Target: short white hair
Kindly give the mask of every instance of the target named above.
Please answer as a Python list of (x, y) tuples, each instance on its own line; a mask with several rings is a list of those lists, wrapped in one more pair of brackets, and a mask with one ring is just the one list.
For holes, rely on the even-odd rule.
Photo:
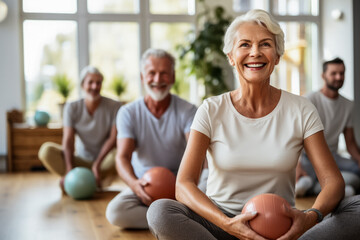
[(140, 65), (141, 73), (144, 74), (146, 62), (149, 57), (160, 58), (168, 58), (171, 63), (172, 71), (175, 72), (175, 59), (170, 53), (166, 51), (161, 49), (149, 48), (142, 54)]
[(81, 84), (82, 86), (84, 81), (84, 80), (88, 73), (89, 74), (99, 74), (103, 80), (103, 74), (98, 70), (99, 69), (93, 66), (89, 65), (85, 67), (81, 70), (80, 76)]
[(274, 35), (275, 41), (276, 51), (279, 56), (282, 56), (284, 53), (284, 33), (281, 28), (278, 22), (267, 12), (263, 10), (258, 9), (254, 9), (247, 12), (246, 14), (239, 16), (232, 21), (227, 30), (224, 37), (224, 44), (223, 51), (226, 55), (232, 51), (237, 30), (241, 24), (246, 23), (253, 22), (265, 27), (268, 31)]

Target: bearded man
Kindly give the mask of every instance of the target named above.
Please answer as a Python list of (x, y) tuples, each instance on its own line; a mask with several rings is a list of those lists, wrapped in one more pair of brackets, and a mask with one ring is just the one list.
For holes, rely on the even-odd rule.
[[(342, 59), (337, 58), (323, 63), (323, 71), (322, 76), (324, 84), (320, 91), (310, 93), (307, 97), (315, 106), (317, 109), (324, 127), (324, 133), (326, 141), (339, 168), (344, 178), (346, 186), (345, 189), (345, 196), (355, 195), (360, 186), (360, 151), (355, 139), (353, 124), (353, 102), (340, 95), (339, 90), (343, 85), (345, 78), (345, 65)], [(301, 163), (298, 167), (297, 171), (298, 181), (295, 190), (297, 195), (301, 196), (307, 193), (312, 193), (317, 194), (320, 190), (319, 184), (317, 183), (315, 173), (309, 160), (305, 152), (301, 159)], [(352, 158), (346, 158), (338, 154), (338, 144), (340, 133), (344, 134), (347, 150)]]
[(141, 80), (146, 93), (144, 97), (122, 107), (118, 112), (116, 121), (117, 131), (117, 143), (116, 166), (118, 173), (128, 186), (125, 190), (118, 194), (109, 204), (106, 211), (106, 217), (110, 223), (121, 228), (142, 229), (148, 228), (146, 213), (152, 199), (144, 190), (144, 186), (148, 183), (141, 179), (144, 173), (152, 167), (159, 166), (168, 168), (176, 175), (184, 152), (190, 131), (190, 127), (197, 109), (194, 105), (169, 92), (175, 81), (175, 59), (170, 53), (160, 49), (148, 49), (143, 55), (141, 61)]
[(92, 66), (86, 66), (80, 73), (81, 85), (84, 95), (81, 99), (67, 103), (64, 108), (63, 116), (63, 132), (62, 145), (51, 142), (44, 143), (41, 147), (38, 155), (44, 166), (51, 172), (61, 177), (60, 186), (64, 194), (64, 178), (67, 173), (75, 167), (86, 167), (92, 170), (95, 176), (97, 182), (97, 186), (101, 188), (104, 182), (111, 183), (107, 180), (116, 176), (115, 162), (116, 146), (116, 114), (121, 105), (120, 102), (105, 97), (100, 95), (103, 81), (103, 74), (96, 68)]

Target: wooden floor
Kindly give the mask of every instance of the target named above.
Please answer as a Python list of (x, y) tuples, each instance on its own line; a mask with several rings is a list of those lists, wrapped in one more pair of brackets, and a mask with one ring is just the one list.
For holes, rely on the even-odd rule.
[(123, 231), (107, 222), (105, 216), (105, 210), (108, 203), (116, 194), (116, 192), (105, 192), (95, 194), (94, 199), (83, 201), (76, 201), (67, 196), (62, 196), (58, 183), (58, 178), (46, 172), (37, 172), (33, 173), (0, 174), (0, 240), (111, 240), (115, 239), (140, 240), (151, 240), (155, 239), (149, 231)]
[[(67, 196), (62, 196), (61, 192), (58, 186), (58, 178), (46, 172), (32, 172), (24, 173), (0, 174), (0, 239), (5, 240), (102, 240), (124, 239), (131, 240), (155, 240), (149, 231), (136, 231), (122, 230), (111, 225), (105, 218), (105, 210), (108, 203), (116, 194), (116, 192), (105, 192), (95, 194), (94, 199), (83, 201), (76, 201)], [(313, 199), (297, 199), (296, 207), (300, 209), (305, 209), (311, 206)]]

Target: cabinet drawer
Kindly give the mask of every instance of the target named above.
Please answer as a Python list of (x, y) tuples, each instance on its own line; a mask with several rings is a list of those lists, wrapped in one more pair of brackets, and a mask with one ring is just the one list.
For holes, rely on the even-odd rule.
[(8, 142), (10, 151), (8, 161), (8, 167), (9, 171), (29, 171), (32, 169), (42, 167), (42, 163), (38, 158), (38, 152), (41, 146), (45, 142), (53, 142), (61, 144), (62, 138), (62, 128), (33, 127), (18, 128), (14, 127), (10, 129), (10, 141)]

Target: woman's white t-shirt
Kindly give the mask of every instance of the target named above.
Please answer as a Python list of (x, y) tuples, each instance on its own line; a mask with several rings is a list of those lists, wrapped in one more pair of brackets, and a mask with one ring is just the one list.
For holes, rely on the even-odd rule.
[(205, 135), (210, 138), (210, 144), (207, 153), (207, 157), (209, 165), (209, 174), (206, 194), (218, 205), (229, 212), (235, 214), (240, 214), (245, 203), (254, 196), (263, 193), (274, 193), (283, 197), (294, 207), (295, 168), (302, 149), (304, 139), (317, 132), (323, 130), (323, 126), (316, 110), (312, 103), (303, 97), (294, 95), (282, 90), (280, 99), (274, 110), (266, 116), (254, 119), (245, 117), (238, 112), (232, 104), (229, 92), (218, 96), (206, 99), (197, 111), (191, 128)]

